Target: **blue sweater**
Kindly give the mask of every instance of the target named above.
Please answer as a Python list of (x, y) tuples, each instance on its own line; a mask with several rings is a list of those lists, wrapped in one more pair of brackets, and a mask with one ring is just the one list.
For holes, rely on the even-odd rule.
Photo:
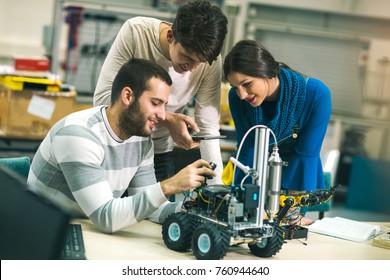
[[(290, 189), (292, 190), (309, 191), (325, 188), (324, 184), (323, 171), (320, 156), (320, 152), (332, 111), (331, 96), (329, 88), (319, 80), (313, 78), (309, 78), (307, 84), (306, 98), (303, 110), (299, 119), (299, 131), (297, 140), (290, 152), (291, 152), (287, 167), (283, 167), (282, 180), (282, 189), (286, 190)], [(229, 92), (229, 103), (230, 109), (235, 125), (237, 136), (237, 142), (240, 143), (244, 135), (250, 128), (250, 124), (246, 118), (244, 100), (240, 100), (234, 88), (231, 88)], [(239, 161), (247, 166), (253, 166), (254, 146), (254, 130), (246, 138), (239, 155)], [(261, 105), (264, 112), (269, 114), (276, 113), (274, 109), (276, 102), (270, 102), (264, 101)], [(237, 167), (234, 183), (239, 184), (244, 175)], [(276, 139), (283, 146), (282, 139)], [(275, 116), (268, 116), (269, 119)], [(273, 143), (272, 138), (269, 143)], [(282, 159), (285, 160), (282, 154), (281, 155)]]

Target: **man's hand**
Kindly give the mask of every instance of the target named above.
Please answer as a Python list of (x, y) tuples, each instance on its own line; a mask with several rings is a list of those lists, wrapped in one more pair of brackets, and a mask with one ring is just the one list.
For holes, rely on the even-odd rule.
[(164, 121), (159, 122), (168, 129), (172, 138), (175, 143), (184, 149), (188, 150), (193, 148), (199, 146), (200, 142), (198, 141), (194, 141), (188, 131), (189, 127), (193, 129), (195, 132), (199, 132), (199, 128), (195, 121), (190, 117), (183, 114), (170, 112), (166, 111), (166, 117)]
[(165, 196), (168, 197), (174, 194), (178, 194), (186, 191), (190, 191), (203, 185), (205, 181), (205, 177), (212, 176), (217, 176), (209, 162), (201, 159), (200, 159), (184, 168), (180, 171), (174, 176), (161, 182), (161, 187)]

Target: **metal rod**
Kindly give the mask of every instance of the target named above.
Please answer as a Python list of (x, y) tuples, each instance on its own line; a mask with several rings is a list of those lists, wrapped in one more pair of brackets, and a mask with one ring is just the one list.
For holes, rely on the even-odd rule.
[(270, 130), (264, 127), (256, 128), (255, 135), (255, 142), (254, 153), (253, 168), (257, 170), (258, 174), (258, 179), (253, 179), (253, 183), (258, 185), (260, 190), (260, 195), (258, 203), (258, 207), (256, 210), (256, 223), (258, 227), (263, 227), (263, 219), (262, 214), (264, 210), (267, 176), (268, 166), (268, 151)]

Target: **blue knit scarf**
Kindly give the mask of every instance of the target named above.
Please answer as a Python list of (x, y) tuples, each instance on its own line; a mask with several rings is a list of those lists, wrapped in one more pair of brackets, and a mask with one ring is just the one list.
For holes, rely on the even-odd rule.
[(280, 81), (280, 95), (278, 103), (277, 101), (276, 114), (266, 123), (264, 123), (263, 109), (261, 105), (257, 107), (253, 107), (249, 103), (245, 102), (246, 103), (248, 118), (251, 126), (262, 124), (270, 128), (275, 134), (278, 140), (279, 141), (287, 136), (291, 135), (293, 126), (296, 124), (302, 112), (304, 105), (306, 94), (306, 78), (296, 72), (282, 68), (278, 76)]

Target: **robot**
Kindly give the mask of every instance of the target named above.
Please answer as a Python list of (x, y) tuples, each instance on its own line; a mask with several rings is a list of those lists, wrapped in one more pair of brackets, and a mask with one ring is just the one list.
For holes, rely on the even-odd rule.
[(198, 260), (215, 260), (222, 259), (226, 254), (229, 247), (241, 244), (247, 244), (251, 253), (262, 258), (268, 258), (277, 254), (281, 249), (289, 229), (281, 224), (281, 220), (292, 206), (309, 206), (325, 202), (333, 196), (336, 187), (324, 190), (320, 190), (295, 196), (281, 194), (281, 185), (282, 167), (287, 164), (279, 157), (276, 139), (271, 153), (268, 152), (270, 133), (274, 134), (267, 126), (255, 126), (255, 154), (253, 168), (244, 165), (231, 156), (230, 160), (234, 165), (242, 170), (246, 175), (252, 178), (252, 184), (242, 184), (238, 186), (210, 185), (205, 184), (194, 191), (192, 195), (185, 195), (181, 212), (174, 213), (167, 217), (162, 226), (162, 237), (166, 246), (173, 251), (184, 252), (190, 249)]

